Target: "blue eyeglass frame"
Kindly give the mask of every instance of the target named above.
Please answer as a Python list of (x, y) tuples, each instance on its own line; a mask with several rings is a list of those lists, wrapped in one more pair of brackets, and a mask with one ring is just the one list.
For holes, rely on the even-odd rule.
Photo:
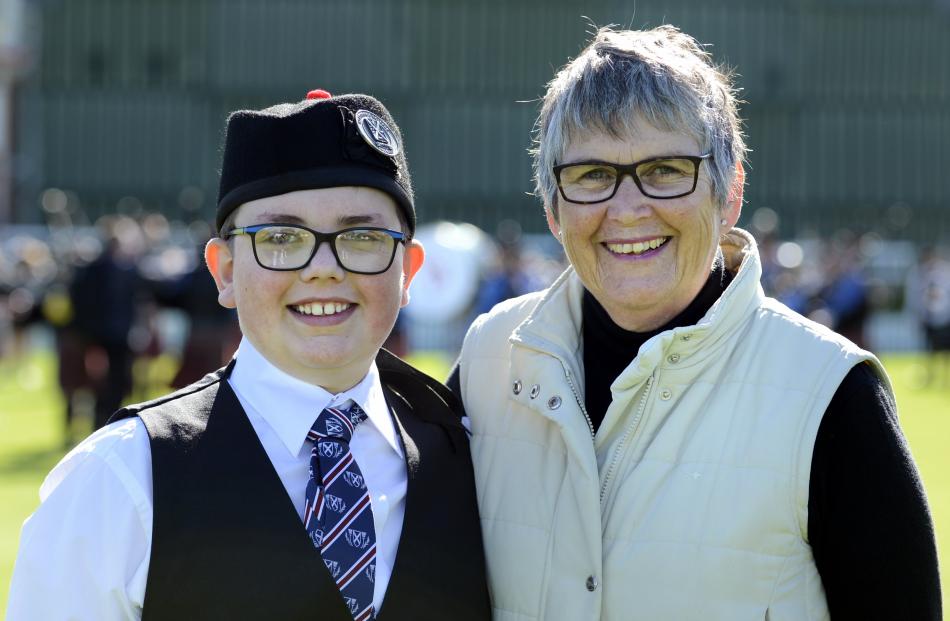
[[(259, 266), (270, 271), (294, 271), (302, 269), (310, 263), (322, 244), (327, 242), (339, 266), (344, 270), (351, 273), (367, 275), (374, 275), (386, 272), (393, 263), (398, 243), (406, 244), (408, 237), (403, 233), (382, 227), (351, 227), (328, 233), (320, 232), (298, 224), (274, 223), (266, 223), (231, 229), (225, 233), (224, 240), (237, 235), (250, 235), (254, 257)], [(313, 235), (315, 240), (314, 246), (308, 258), (301, 266), (293, 268), (277, 268), (264, 265), (258, 257), (256, 245), (256, 233), (261, 230), (270, 227), (294, 228), (306, 231)], [(341, 260), (336, 247), (336, 239), (340, 235), (352, 231), (378, 231), (387, 234), (397, 242), (393, 244), (392, 253), (385, 267), (380, 270), (371, 272), (354, 270), (345, 266)]]

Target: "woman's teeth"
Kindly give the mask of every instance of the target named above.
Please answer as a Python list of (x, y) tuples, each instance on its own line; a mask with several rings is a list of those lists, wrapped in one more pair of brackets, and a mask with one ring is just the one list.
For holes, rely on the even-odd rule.
[(620, 254), (641, 254), (649, 250), (655, 249), (664, 244), (670, 238), (666, 237), (660, 237), (654, 239), (642, 242), (614, 244), (609, 243), (605, 244), (609, 251)]
[(303, 314), (320, 316), (331, 315), (343, 312), (352, 305), (348, 303), (330, 303), (315, 303), (299, 305), (293, 307), (295, 311)]

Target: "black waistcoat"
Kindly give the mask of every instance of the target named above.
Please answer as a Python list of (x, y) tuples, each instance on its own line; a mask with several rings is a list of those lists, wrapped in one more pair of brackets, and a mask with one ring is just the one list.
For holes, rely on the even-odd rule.
[[(341, 595), (305, 531), (295, 509), (228, 382), (229, 366), (170, 396), (121, 410), (115, 417), (141, 416), (150, 436), (153, 476), (154, 519), (151, 556), (143, 614), (144, 621), (196, 619), (260, 620), (352, 620)], [(490, 610), (472, 467), (465, 431), (459, 423), (457, 404), (445, 388), (383, 350), (376, 359), (384, 392), (405, 450), (408, 480), (404, 522), (394, 567), (378, 619), (386, 620), (490, 619)]]

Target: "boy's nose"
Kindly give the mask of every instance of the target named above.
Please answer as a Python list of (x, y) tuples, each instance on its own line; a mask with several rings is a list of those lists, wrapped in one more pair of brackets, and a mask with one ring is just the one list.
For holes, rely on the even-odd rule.
[(343, 278), (345, 274), (345, 270), (340, 266), (333, 252), (329, 242), (324, 241), (320, 243), (313, 257), (308, 264), (303, 267), (300, 271), (300, 277), (305, 280), (309, 280), (317, 278), (333, 278), (338, 280)]

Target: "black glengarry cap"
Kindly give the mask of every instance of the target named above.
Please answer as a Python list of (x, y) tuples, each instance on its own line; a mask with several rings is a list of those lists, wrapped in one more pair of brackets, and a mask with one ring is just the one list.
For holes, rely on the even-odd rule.
[(320, 90), (310, 92), (307, 99), (298, 103), (284, 103), (261, 110), (244, 110), (233, 112), (228, 118), (218, 197), (216, 228), (220, 230), (226, 218), (240, 205), (249, 201), (294, 191), (342, 186), (363, 186), (375, 188), (390, 195), (404, 214), (410, 235), (414, 233), (416, 222), (411, 182), (399, 128), (383, 104), (371, 96), (359, 94), (332, 96)]

